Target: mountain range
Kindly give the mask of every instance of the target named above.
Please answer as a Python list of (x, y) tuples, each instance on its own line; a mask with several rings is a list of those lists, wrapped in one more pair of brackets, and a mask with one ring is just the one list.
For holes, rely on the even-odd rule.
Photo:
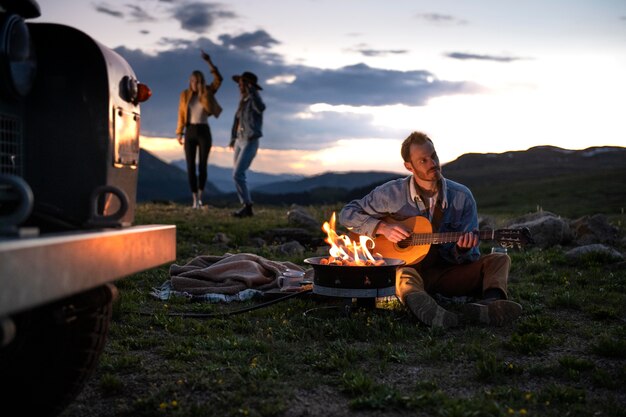
[[(235, 192), (234, 182), (232, 176), (232, 168), (226, 168), (215, 165), (209, 164), (208, 169), (208, 176), (210, 181), (220, 192), (225, 193)], [(249, 170), (247, 173), (248, 186), (252, 189), (276, 182), (285, 181), (287, 182), (296, 181), (304, 178), (304, 176), (295, 174), (271, 174)], [(170, 164), (186, 172), (186, 161), (184, 159), (172, 161)]]
[[(581, 201), (591, 208), (595, 205), (600, 209), (620, 210), (626, 200), (626, 147), (594, 147), (581, 150), (570, 150), (549, 146), (537, 146), (524, 151), (512, 151), (501, 153), (465, 154), (443, 166), (443, 176), (469, 186), (481, 207), (494, 209), (520, 203), (529, 208), (544, 205), (546, 201), (554, 202), (559, 201), (566, 208), (565, 197), (580, 196)], [(289, 174), (278, 175), (249, 171), (249, 183), (255, 201), (259, 203), (280, 204), (296, 203), (301, 204), (335, 203), (361, 197), (377, 185), (408, 174), (376, 171), (332, 172), (311, 176), (301, 176)], [(180, 202), (190, 201), (190, 194), (183, 161), (168, 164), (142, 148), (140, 155), (137, 201), (155, 201), (164, 200)], [(209, 180), (205, 189), (205, 199), (216, 205), (237, 202), (232, 183), (231, 170), (211, 165), (209, 169)]]

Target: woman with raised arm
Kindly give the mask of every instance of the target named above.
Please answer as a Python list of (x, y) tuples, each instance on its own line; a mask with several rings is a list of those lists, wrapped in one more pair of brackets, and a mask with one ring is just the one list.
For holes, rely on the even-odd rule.
[[(208, 65), (214, 81), (208, 86), (203, 73), (199, 70), (193, 71), (189, 79), (189, 87), (183, 91), (180, 95), (176, 133), (179, 143), (184, 146), (189, 185), (192, 193), (192, 208), (202, 208), (202, 195), (207, 179), (207, 167), (209, 154), (212, 146), (212, 137), (208, 122), (209, 116), (219, 117), (222, 109), (215, 96), (223, 80), (222, 76), (207, 53), (201, 50), (201, 57)], [(196, 155), (198, 155), (198, 163), (196, 167)]]

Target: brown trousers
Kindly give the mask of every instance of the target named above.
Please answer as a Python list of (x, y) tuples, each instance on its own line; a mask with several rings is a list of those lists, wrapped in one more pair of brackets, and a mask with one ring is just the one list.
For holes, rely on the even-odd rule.
[(421, 264), (399, 268), (396, 273), (396, 294), (404, 304), (406, 295), (413, 292), (421, 292), (425, 291), (431, 294), (440, 294), (447, 297), (458, 296), (472, 296), (480, 298), (486, 289), (501, 289), (507, 297), (507, 282), (511, 261), (508, 255), (496, 253), (481, 256), (478, 260), (472, 263), (456, 265), (443, 262), (437, 259), (433, 260), (428, 257)]

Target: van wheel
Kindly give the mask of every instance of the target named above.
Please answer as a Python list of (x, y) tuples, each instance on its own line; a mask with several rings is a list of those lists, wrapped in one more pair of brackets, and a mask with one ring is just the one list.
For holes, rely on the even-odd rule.
[(30, 311), (12, 316), (16, 329), (15, 337), (9, 345), (0, 350), (0, 395), (2, 406), (14, 411), (11, 415), (56, 416), (76, 397), (95, 368), (106, 341), (112, 312), (112, 302), (117, 291), (113, 285), (105, 285)]

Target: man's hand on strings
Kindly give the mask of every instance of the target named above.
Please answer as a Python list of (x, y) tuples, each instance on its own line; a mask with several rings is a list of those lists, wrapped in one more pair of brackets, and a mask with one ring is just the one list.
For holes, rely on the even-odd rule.
[(411, 233), (405, 229), (402, 225), (396, 224), (392, 224), (381, 221), (376, 228), (375, 233), (382, 235), (388, 240), (394, 243), (398, 242), (409, 237)]

